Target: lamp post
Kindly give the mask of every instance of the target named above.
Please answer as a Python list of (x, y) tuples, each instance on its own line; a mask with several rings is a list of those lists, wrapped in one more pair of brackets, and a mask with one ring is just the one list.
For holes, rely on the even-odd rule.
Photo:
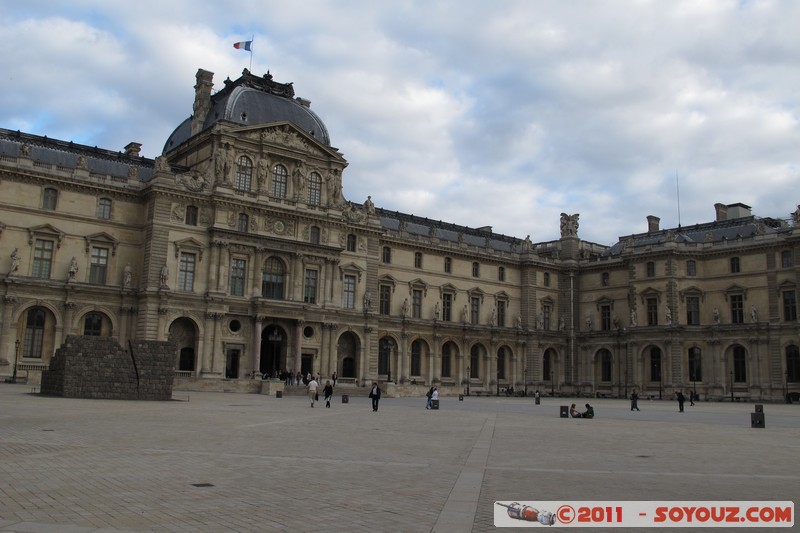
[(500, 391), (500, 373), (498, 369), (497, 373), (496, 388), (496, 396), (499, 397)]
[(272, 346), (272, 364), (273, 368), (269, 370), (269, 377), (273, 376), (275, 371), (278, 364), (279, 353), (279, 345), (282, 339), (280, 332), (276, 329), (268, 334), (268, 339)]
[(550, 374), (551, 380), (551, 397), (554, 397), (554, 372), (555, 371), (551, 370), (551, 376)]
[(18, 360), (18, 354), (20, 342), (18, 338), (15, 342), (15, 356), (13, 372), (12, 374), (11, 383), (16, 383), (17, 372)]
[(733, 382), (733, 377), (734, 373), (731, 369), (729, 376), (730, 374), (730, 389), (731, 399), (732, 403), (734, 401)]
[(468, 365), (466, 368), (466, 395), (469, 396), (470, 394), (470, 380), (471, 376), (470, 372), (470, 368)]
[(523, 369), (524, 383), (524, 387), (523, 396), (527, 397), (527, 369), (525, 368)]

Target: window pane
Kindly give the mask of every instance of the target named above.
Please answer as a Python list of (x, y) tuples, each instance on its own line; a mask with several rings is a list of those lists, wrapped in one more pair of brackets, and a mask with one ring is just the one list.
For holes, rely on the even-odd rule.
[(102, 198), (98, 200), (97, 209), (97, 218), (101, 220), (110, 220), (111, 216), (111, 200), (106, 198)]
[(343, 304), (344, 308), (351, 309), (355, 309), (355, 299), (356, 281), (356, 277), (352, 275), (344, 275), (344, 293)]
[(321, 205), (322, 177), (316, 172), (312, 172), (309, 179), (308, 184), (308, 205)]
[(379, 313), (383, 315), (390, 315), (391, 297), (391, 287), (386, 285), (381, 285), (379, 288)]
[(97, 313), (88, 313), (84, 319), (84, 328), (83, 335), (92, 336), (100, 336), (102, 331), (102, 316)]
[(185, 223), (188, 225), (196, 226), (198, 217), (198, 210), (196, 206), (187, 206), (186, 210), (185, 219)]
[(422, 290), (418, 290), (414, 289), (412, 293), (412, 314), (413, 318), (421, 318), (422, 300), (423, 295)]
[(97, 284), (105, 284), (107, 271), (108, 257), (109, 250), (106, 248), (93, 247), (91, 255), (90, 274), (90, 283)]
[(443, 321), (452, 321), (452, 294), (445, 293), (442, 297), (442, 317)]
[(784, 291), (783, 294), (784, 320), (787, 321), (797, 321), (797, 316), (796, 293), (793, 289), (792, 291)]
[(37, 239), (34, 250), (34, 255), (32, 273), (33, 277), (48, 279), (50, 275), (52, 260), (54, 241), (42, 240)]
[(231, 263), (230, 288), (230, 292), (232, 296), (244, 296), (245, 284), (246, 262), (244, 259), (233, 258)]
[(262, 276), (262, 297), (272, 299), (282, 299), (284, 290), (285, 271), (283, 263), (275, 257), (272, 257), (267, 260)]
[(304, 292), (304, 303), (316, 303), (317, 282), (318, 276), (318, 272), (312, 269), (308, 269), (305, 271)]
[(32, 309), (28, 311), (26, 319), (26, 325), (23, 354), (23, 358), (42, 358), (43, 343), (45, 320), (45, 314), (43, 310), (39, 309)]
[(192, 291), (193, 289), (194, 276), (195, 272), (195, 255), (191, 253), (182, 252), (180, 258), (179, 270), (178, 289), (185, 291)]
[(50, 188), (46, 188), (43, 192), (43, 198), (42, 205), (43, 209), (50, 210), (55, 210), (57, 201), (58, 191), (55, 189)]
[(279, 164), (275, 166), (273, 172), (272, 191), (272, 196), (278, 198), (285, 198), (286, 196), (288, 172), (285, 166)]
[(236, 189), (244, 191), (249, 191), (251, 187), (253, 167), (252, 161), (246, 156), (241, 156), (238, 161), (236, 171), (235, 183), (234, 185)]

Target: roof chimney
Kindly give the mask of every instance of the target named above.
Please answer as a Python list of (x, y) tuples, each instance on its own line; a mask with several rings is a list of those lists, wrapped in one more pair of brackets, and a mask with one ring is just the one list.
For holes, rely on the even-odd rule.
[(660, 225), (660, 218), (656, 216), (652, 215), (647, 215), (648, 229), (648, 233), (652, 233), (660, 231), (659, 223)]
[(211, 106), (211, 90), (213, 86), (213, 72), (207, 71), (199, 68), (196, 75), (195, 95), (195, 99), (193, 107), (193, 115), (191, 127), (191, 134), (194, 135), (202, 131), (205, 120)]
[(742, 203), (735, 203), (727, 205), (727, 212), (730, 219), (744, 218), (752, 216), (751, 207)]
[(714, 204), (716, 215), (716, 221), (718, 222), (727, 220), (727, 205), (720, 203)]
[(139, 156), (142, 147), (141, 143), (131, 142), (125, 146), (125, 155), (132, 156)]

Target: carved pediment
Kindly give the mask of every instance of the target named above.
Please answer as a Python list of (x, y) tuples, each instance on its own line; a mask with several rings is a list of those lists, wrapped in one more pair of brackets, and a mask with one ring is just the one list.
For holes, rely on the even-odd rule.
[(747, 297), (747, 288), (737, 284), (735, 284), (728, 287), (725, 291), (725, 297), (727, 302), (728, 297), (732, 295), (742, 295), (746, 301)]
[(45, 224), (34, 227), (28, 229), (29, 235), (28, 245), (33, 245), (34, 239), (35, 237), (54, 238), (57, 242), (57, 248), (60, 248), (62, 242), (65, 236), (65, 232), (62, 231), (50, 224)]
[(423, 296), (427, 296), (428, 284), (424, 280), (420, 278), (415, 279), (408, 282), (409, 290), (409, 294), (411, 295), (415, 289), (423, 291)]
[(483, 303), (484, 302), (485, 294), (483, 290), (478, 287), (475, 287), (467, 291), (467, 295), (469, 300), (471, 300), (476, 297), (480, 298), (480, 302)]
[(116, 255), (116, 250), (119, 244), (119, 240), (115, 238), (111, 235), (105, 232), (101, 232), (90, 235), (84, 237), (86, 246), (85, 247), (85, 253), (89, 253), (93, 244), (98, 244), (110, 246), (112, 249), (112, 256)]
[(203, 243), (198, 241), (193, 238), (187, 238), (173, 242), (175, 249), (175, 256), (177, 259), (180, 255), (181, 251), (194, 251), (198, 253), (198, 262), (201, 262), (203, 257), (204, 247)]
[(505, 291), (501, 291), (497, 293), (496, 293), (494, 297), (495, 298), (495, 302), (500, 301), (509, 301), (510, 299), (510, 295)]
[(351, 274), (356, 273), (358, 277), (358, 281), (360, 282), (365, 269), (359, 265), (352, 262), (347, 264), (339, 266), (341, 280), (345, 274)]
[(704, 300), (704, 292), (699, 288), (695, 286), (691, 286), (679, 292), (679, 296), (682, 303), (686, 297), (699, 297), (701, 302)]
[(661, 291), (658, 290), (652, 287), (648, 287), (640, 293), (641, 301), (643, 304), (650, 298), (656, 298), (659, 305), (661, 301)]
[(598, 311), (604, 306), (609, 306), (611, 310), (612, 309), (614, 308), (614, 300), (606, 296), (603, 296), (596, 301), (596, 308)]

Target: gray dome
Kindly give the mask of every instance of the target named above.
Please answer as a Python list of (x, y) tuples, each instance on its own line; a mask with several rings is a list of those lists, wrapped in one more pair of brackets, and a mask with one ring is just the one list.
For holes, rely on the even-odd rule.
[[(210, 108), (203, 123), (202, 131), (206, 130), (218, 122), (223, 121), (244, 125), (254, 125), (288, 121), (292, 123), (326, 146), (330, 146), (330, 140), (327, 128), (320, 118), (310, 108), (310, 102), (301, 98), (294, 98), (294, 90), (291, 83), (285, 84), (274, 82), (269, 72), (262, 77), (253, 76), (246, 68), (241, 77), (234, 81), (226, 79), (224, 88), (210, 97)], [(189, 139), (191, 135), (193, 117), (189, 117), (176, 128), (167, 140), (163, 150), (164, 155)]]

